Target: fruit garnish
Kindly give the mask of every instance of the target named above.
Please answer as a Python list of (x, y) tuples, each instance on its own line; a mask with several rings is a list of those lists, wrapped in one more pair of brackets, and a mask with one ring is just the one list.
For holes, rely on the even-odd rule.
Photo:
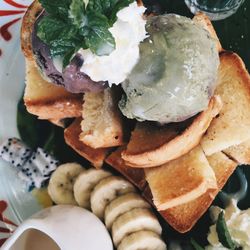
[(35, 187), (40, 188), (44, 186), (47, 181), (50, 177), (51, 173), (57, 168), (58, 162), (54, 157), (50, 155), (41, 148), (37, 148), (34, 152), (28, 147), (20, 140), (16, 138), (9, 138), (3, 142), (0, 146), (0, 157), (4, 160), (9, 163), (17, 169), (17, 173), (19, 178), (23, 180), (26, 184), (28, 189), (31, 190)]

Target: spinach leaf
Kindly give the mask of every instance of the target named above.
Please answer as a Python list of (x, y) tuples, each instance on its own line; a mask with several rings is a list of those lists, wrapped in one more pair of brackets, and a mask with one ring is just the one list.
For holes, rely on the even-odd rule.
[(218, 236), (219, 240), (223, 246), (229, 249), (235, 250), (237, 247), (233, 240), (232, 239), (228, 229), (227, 226), (224, 216), (224, 212), (223, 211), (219, 214), (218, 219), (216, 225), (216, 229)]

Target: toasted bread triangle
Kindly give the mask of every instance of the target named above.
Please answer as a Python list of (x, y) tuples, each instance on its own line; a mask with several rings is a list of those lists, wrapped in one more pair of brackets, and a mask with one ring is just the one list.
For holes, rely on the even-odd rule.
[(204, 13), (200, 12), (194, 16), (193, 21), (199, 25), (200, 25), (210, 33), (211, 37), (215, 39), (216, 40), (217, 50), (222, 53), (223, 49), (220, 42), (215, 30), (209, 18)]
[(115, 90), (112, 88), (108, 88), (101, 92), (97, 93), (85, 93), (84, 98), (83, 104), (82, 115), (83, 119), (81, 123), (81, 127), (82, 131), (80, 135), (80, 140), (87, 145), (93, 148), (98, 148), (119, 146), (124, 144), (123, 131), (124, 130), (123, 125), (121, 114), (118, 108), (118, 99)]
[(108, 154), (110, 150), (106, 148), (94, 149), (86, 145), (78, 139), (81, 132), (81, 129), (80, 124), (82, 119), (81, 118), (77, 118), (68, 128), (64, 130), (64, 137), (67, 144), (71, 147), (78, 153), (92, 163), (94, 167), (99, 168), (101, 168), (103, 164), (104, 160)]
[(246, 69), (244, 64), (240, 57), (237, 54), (229, 52), (223, 52), (220, 56), (220, 63), (218, 79), (218, 85), (215, 91), (221, 98), (224, 105), (223, 106), (219, 116), (212, 121), (205, 135), (201, 141), (201, 145), (206, 154), (209, 155), (226, 149), (232, 146), (238, 145), (250, 138), (249, 127), (250, 129), (250, 76)]
[(32, 48), (31, 39), (33, 28), (34, 23), (37, 17), (40, 13), (42, 11), (42, 7), (38, 0), (35, 0), (30, 6), (24, 15), (21, 30), (21, 47), (26, 59), (26, 84), (24, 98), (25, 104), (29, 112), (37, 116), (41, 119), (47, 119), (60, 120), (64, 118), (75, 117), (81, 116), (82, 102), (82, 95), (74, 94), (67, 92), (63, 87), (52, 84), (44, 80), (36, 66), (36, 62), (34, 57)]
[(216, 179), (214, 173), (207, 160), (200, 146), (197, 146), (188, 153), (182, 156), (175, 160), (169, 162), (159, 167), (153, 168), (144, 169), (146, 178), (152, 193), (155, 206), (160, 211), (176, 206), (183, 204), (195, 199), (205, 193), (209, 189), (217, 189), (217, 184)]
[(122, 157), (128, 166), (142, 168), (153, 167), (158, 166), (175, 159), (185, 154), (199, 144), (202, 136), (206, 131), (211, 121), (219, 112), (221, 110), (222, 104), (221, 100), (219, 96), (215, 96), (211, 98), (208, 108), (197, 116), (189, 126), (179, 135), (175, 129), (175, 126), (163, 128), (161, 129), (154, 125), (149, 129), (142, 124), (138, 123), (132, 134), (131, 138), (126, 150), (122, 153)]
[(48, 119), (59, 120), (65, 118), (73, 117), (77, 117), (81, 116), (82, 102), (82, 95), (78, 94), (73, 94), (68, 92), (62, 87), (46, 82), (41, 76), (37, 68), (33, 62), (26, 60), (26, 84), (24, 96), (24, 101), (28, 111), (33, 114), (38, 116), (41, 119)]
[[(218, 189), (209, 189), (202, 195), (194, 200), (189, 202), (160, 212), (163, 218), (176, 230), (181, 233), (189, 232), (197, 222), (210, 206), (218, 193), (223, 187), (231, 175), (237, 167), (237, 163), (229, 159), (226, 155), (221, 152), (217, 153), (207, 157), (208, 161), (214, 172), (217, 180)], [(150, 202), (150, 200), (152, 204), (152, 196), (149, 186), (143, 192), (144, 197)]]
[(250, 140), (248, 140), (238, 145), (232, 146), (222, 151), (231, 158), (235, 160), (238, 164), (242, 164), (249, 165), (250, 163)]
[(121, 156), (121, 152), (123, 151), (125, 147), (123, 146), (121, 147), (120, 147), (115, 151), (110, 154), (106, 159), (105, 162), (108, 164), (120, 173), (125, 177), (132, 183), (140, 190), (142, 191), (145, 187), (146, 185), (146, 181), (144, 171), (143, 169), (138, 169), (132, 168), (126, 165), (124, 161)]

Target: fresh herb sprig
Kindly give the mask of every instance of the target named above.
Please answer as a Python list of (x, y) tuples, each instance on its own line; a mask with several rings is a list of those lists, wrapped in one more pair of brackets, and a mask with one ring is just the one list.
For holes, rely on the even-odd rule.
[(63, 67), (65, 68), (70, 62), (75, 53), (81, 48), (86, 49), (90, 49), (95, 54), (99, 56), (108, 55), (115, 49), (115, 40), (108, 28), (113, 26), (117, 19), (116, 15), (118, 11), (135, 1), (133, 0), (89, 0), (89, 1), (86, 7), (84, 0), (39, 0), (39, 1), (47, 13), (38, 24), (37, 35), (43, 42), (49, 46), (52, 57), (60, 56), (63, 60)]
[(238, 249), (236, 244), (235, 243), (232, 239), (226, 223), (224, 216), (224, 212), (223, 211), (219, 214), (216, 225), (216, 229), (220, 243), (225, 247), (229, 249), (234, 250)]

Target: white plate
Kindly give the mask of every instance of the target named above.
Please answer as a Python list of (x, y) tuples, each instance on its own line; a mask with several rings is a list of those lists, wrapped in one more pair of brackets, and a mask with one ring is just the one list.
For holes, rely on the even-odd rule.
[[(24, 58), (21, 52), (19, 39), (20, 33), (21, 19), (32, 0), (0, 0), (0, 142), (9, 137), (19, 137), (16, 125), (16, 114), (17, 104), (23, 93), (25, 72)], [(16, 227), (6, 221), (9, 220), (17, 225), (24, 220), (37, 211), (41, 209), (41, 207), (31, 193), (27, 192), (21, 181), (17, 178), (15, 170), (9, 165), (2, 161), (0, 161), (0, 247), (4, 240), (4, 239), (8, 237), (10, 232)]]

